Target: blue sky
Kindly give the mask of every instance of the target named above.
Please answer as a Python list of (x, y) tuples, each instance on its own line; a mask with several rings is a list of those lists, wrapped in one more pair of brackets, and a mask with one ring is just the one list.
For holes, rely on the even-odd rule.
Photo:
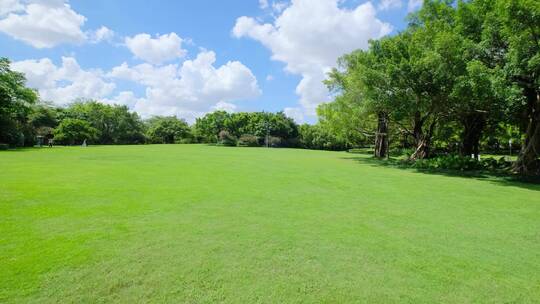
[(144, 117), (155, 115), (176, 115), (191, 121), (209, 111), (220, 109), (231, 111), (284, 111), (299, 122), (312, 122), (316, 120), (315, 109), (317, 105), (331, 99), (321, 82), (339, 55), (360, 48), (365, 48), (369, 39), (390, 35), (404, 28), (406, 15), (420, 6), (422, 0), (379, 0), (370, 2), (359, 0), (229, 0), (225, 1), (205, 0), (190, 1), (96, 0), (0, 0), (0, 42), (2, 55), (11, 59), (13, 68), (26, 74), (29, 85), (39, 90), (41, 98), (63, 106), (77, 98), (91, 98), (106, 103), (126, 104)]

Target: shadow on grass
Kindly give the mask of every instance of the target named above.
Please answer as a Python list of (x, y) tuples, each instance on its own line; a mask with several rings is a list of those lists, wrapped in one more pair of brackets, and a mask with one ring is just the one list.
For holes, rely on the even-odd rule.
[(5, 153), (24, 152), (28, 152), (40, 150), (45, 149), (52, 149), (48, 147), (41, 147), (43, 148), (37, 147), (19, 147), (17, 148), (11, 148), (4, 150), (0, 150), (0, 155), (1, 153)]
[(504, 171), (488, 171), (484, 170), (468, 171), (464, 171), (440, 169), (430, 169), (416, 168), (412, 167), (407, 163), (400, 159), (393, 158), (387, 159), (379, 159), (372, 157), (369, 153), (354, 153), (357, 154), (369, 155), (371, 156), (357, 156), (343, 157), (343, 159), (353, 160), (363, 164), (365, 164), (376, 167), (389, 167), (424, 174), (438, 175), (445, 176), (466, 178), (485, 181), (504, 186), (508, 186), (524, 188), (530, 190), (540, 191), (540, 177), (523, 178)]

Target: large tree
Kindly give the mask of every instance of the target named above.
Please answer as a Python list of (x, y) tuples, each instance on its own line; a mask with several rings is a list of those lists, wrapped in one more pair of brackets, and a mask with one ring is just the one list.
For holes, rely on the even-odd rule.
[(65, 110), (65, 116), (71, 118), (88, 121), (92, 127), (98, 130), (98, 138), (95, 140), (100, 144), (123, 144), (144, 143), (143, 124), (137, 113), (131, 112), (128, 107), (119, 105), (109, 105), (91, 100), (82, 100), (72, 104)]
[(519, 101), (522, 111), (522, 124), (524, 128), (525, 138), (517, 161), (513, 169), (522, 175), (540, 174), (540, 121), (540, 2), (535, 0), (498, 0), (495, 12), (497, 20), (502, 26), (502, 33), (507, 43), (507, 49), (505, 53), (505, 60), (504, 69), (511, 83), (520, 88), (523, 98)]
[[(25, 141), (26, 125), (28, 121), (28, 116), (31, 111), (31, 105), (37, 101), (38, 96), (33, 90), (25, 86), (26, 79), (23, 74), (11, 70), (9, 60), (5, 58), (0, 58), (0, 143), (6, 143), (14, 145), (22, 145)], [(34, 141), (27, 136), (26, 140)]]
[(54, 131), (54, 137), (56, 142), (63, 144), (69, 145), (82, 144), (85, 140), (89, 143), (95, 143), (98, 138), (98, 130), (90, 125), (91, 124), (84, 120), (71, 118), (67, 118), (62, 121)]

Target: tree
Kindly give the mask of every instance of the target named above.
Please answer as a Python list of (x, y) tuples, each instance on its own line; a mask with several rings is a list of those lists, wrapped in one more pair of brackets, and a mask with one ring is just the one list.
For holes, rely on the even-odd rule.
[(157, 143), (170, 144), (178, 142), (183, 139), (191, 138), (191, 135), (189, 125), (183, 120), (177, 118), (173, 116), (169, 117), (164, 117), (158, 116), (150, 119), (146, 122), (148, 126), (147, 133), (146, 133), (148, 138), (151, 143)]
[[(341, 57), (338, 62), (342, 70), (334, 69), (329, 75), (329, 79), (325, 82), (330, 89), (339, 93), (334, 102), (318, 107), (318, 114), (322, 116), (321, 125), (335, 125), (338, 129), (348, 128), (365, 136), (374, 138), (375, 142), (374, 156), (380, 158), (388, 156), (388, 121), (390, 109), (388, 107), (391, 89), (389, 88), (388, 78), (380, 63), (380, 58), (374, 50), (376, 42), (372, 41), (368, 51), (359, 50)], [(370, 131), (375, 125), (376, 131)]]
[(495, 89), (497, 73), (478, 60), (472, 60), (467, 63), (466, 73), (458, 78), (452, 94), (454, 101), (453, 105), (450, 111), (453, 119), (459, 121), (463, 127), (461, 136), (462, 140), (461, 155), (466, 156), (474, 155), (478, 159), (480, 151), (480, 142), (484, 130), (489, 123), (496, 124), (501, 117), (504, 109), (505, 99), (501, 98), (496, 94), (497, 90)]
[(70, 105), (66, 110), (65, 116), (71, 118), (83, 120), (89, 122), (91, 126), (99, 131), (98, 134), (97, 143), (102, 144), (135, 144), (144, 143), (143, 124), (138, 115), (129, 111), (127, 106), (103, 104), (92, 100), (80, 100)]
[(70, 118), (65, 118), (67, 119), (62, 120), (58, 127), (54, 131), (54, 139), (60, 143), (69, 145), (80, 144), (85, 140), (89, 142), (93, 142), (99, 138), (98, 134), (98, 130), (92, 127), (88, 122), (83, 120)]
[(282, 112), (275, 113), (265, 112), (243, 112), (230, 114), (223, 111), (217, 111), (215, 112), (206, 114), (204, 117), (197, 119), (194, 127), (196, 135), (204, 142), (214, 143), (218, 141), (218, 136), (221, 131), (227, 131), (228, 134), (237, 138), (243, 135), (253, 135), (260, 139), (264, 139), (267, 135), (280, 138), (280, 145), (293, 145), (294, 139), (298, 137), (298, 127), (294, 120), (288, 117)]
[(13, 145), (21, 145), (25, 143), (25, 136), (27, 140), (34, 140), (24, 134), (29, 135), (27, 131), (26, 125), (28, 121), (28, 115), (31, 110), (31, 105), (35, 103), (38, 97), (34, 91), (25, 86), (26, 79), (22, 73), (15, 72), (10, 69), (10, 61), (5, 58), (0, 58), (0, 143), (7, 143)]
[(212, 143), (216, 143), (218, 140), (218, 135), (220, 131), (225, 130), (225, 121), (229, 118), (230, 114), (224, 111), (216, 111), (208, 114), (201, 118), (197, 118), (194, 126), (195, 134), (198, 137), (204, 142)]
[(540, 163), (539, 159), (540, 153), (540, 2), (533, 0), (498, 0), (493, 15), (502, 26), (502, 34), (507, 42), (507, 49), (502, 48), (505, 62), (503, 67), (509, 81), (520, 89), (522, 93), (522, 98), (515, 100), (522, 110), (522, 125), (524, 129), (525, 139), (520, 153), (513, 170), (523, 175), (540, 174)]

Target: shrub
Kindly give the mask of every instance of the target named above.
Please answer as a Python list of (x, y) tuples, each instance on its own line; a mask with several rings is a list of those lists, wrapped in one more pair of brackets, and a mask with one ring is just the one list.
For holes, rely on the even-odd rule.
[(428, 159), (424, 159), (418, 160), (413, 163), (413, 167), (420, 169), (436, 169), (455, 170), (464, 171), (481, 170), (485, 168), (484, 163), (472, 158), (455, 155), (449, 155)]
[(237, 139), (227, 131), (223, 130), (224, 131), (220, 131), (219, 136), (219, 144), (226, 146), (236, 146), (237, 144)]
[(188, 138), (190, 137), (186, 138), (182, 138), (175, 140), (175, 143), (180, 144), (192, 144), (197, 142), (192, 138)]
[(495, 158), (490, 158), (484, 159), (480, 162), (483, 164), (484, 168), (492, 170), (505, 170), (510, 168), (512, 164), (512, 162), (506, 160), (505, 157), (502, 157), (498, 160), (493, 159)]
[(9, 145), (8, 144), (4, 144), (0, 143), (0, 150), (7, 150), (9, 149)]
[(241, 136), (238, 141), (238, 146), (251, 147), (255, 147), (259, 146), (259, 141), (258, 137), (250, 134), (245, 134)]

